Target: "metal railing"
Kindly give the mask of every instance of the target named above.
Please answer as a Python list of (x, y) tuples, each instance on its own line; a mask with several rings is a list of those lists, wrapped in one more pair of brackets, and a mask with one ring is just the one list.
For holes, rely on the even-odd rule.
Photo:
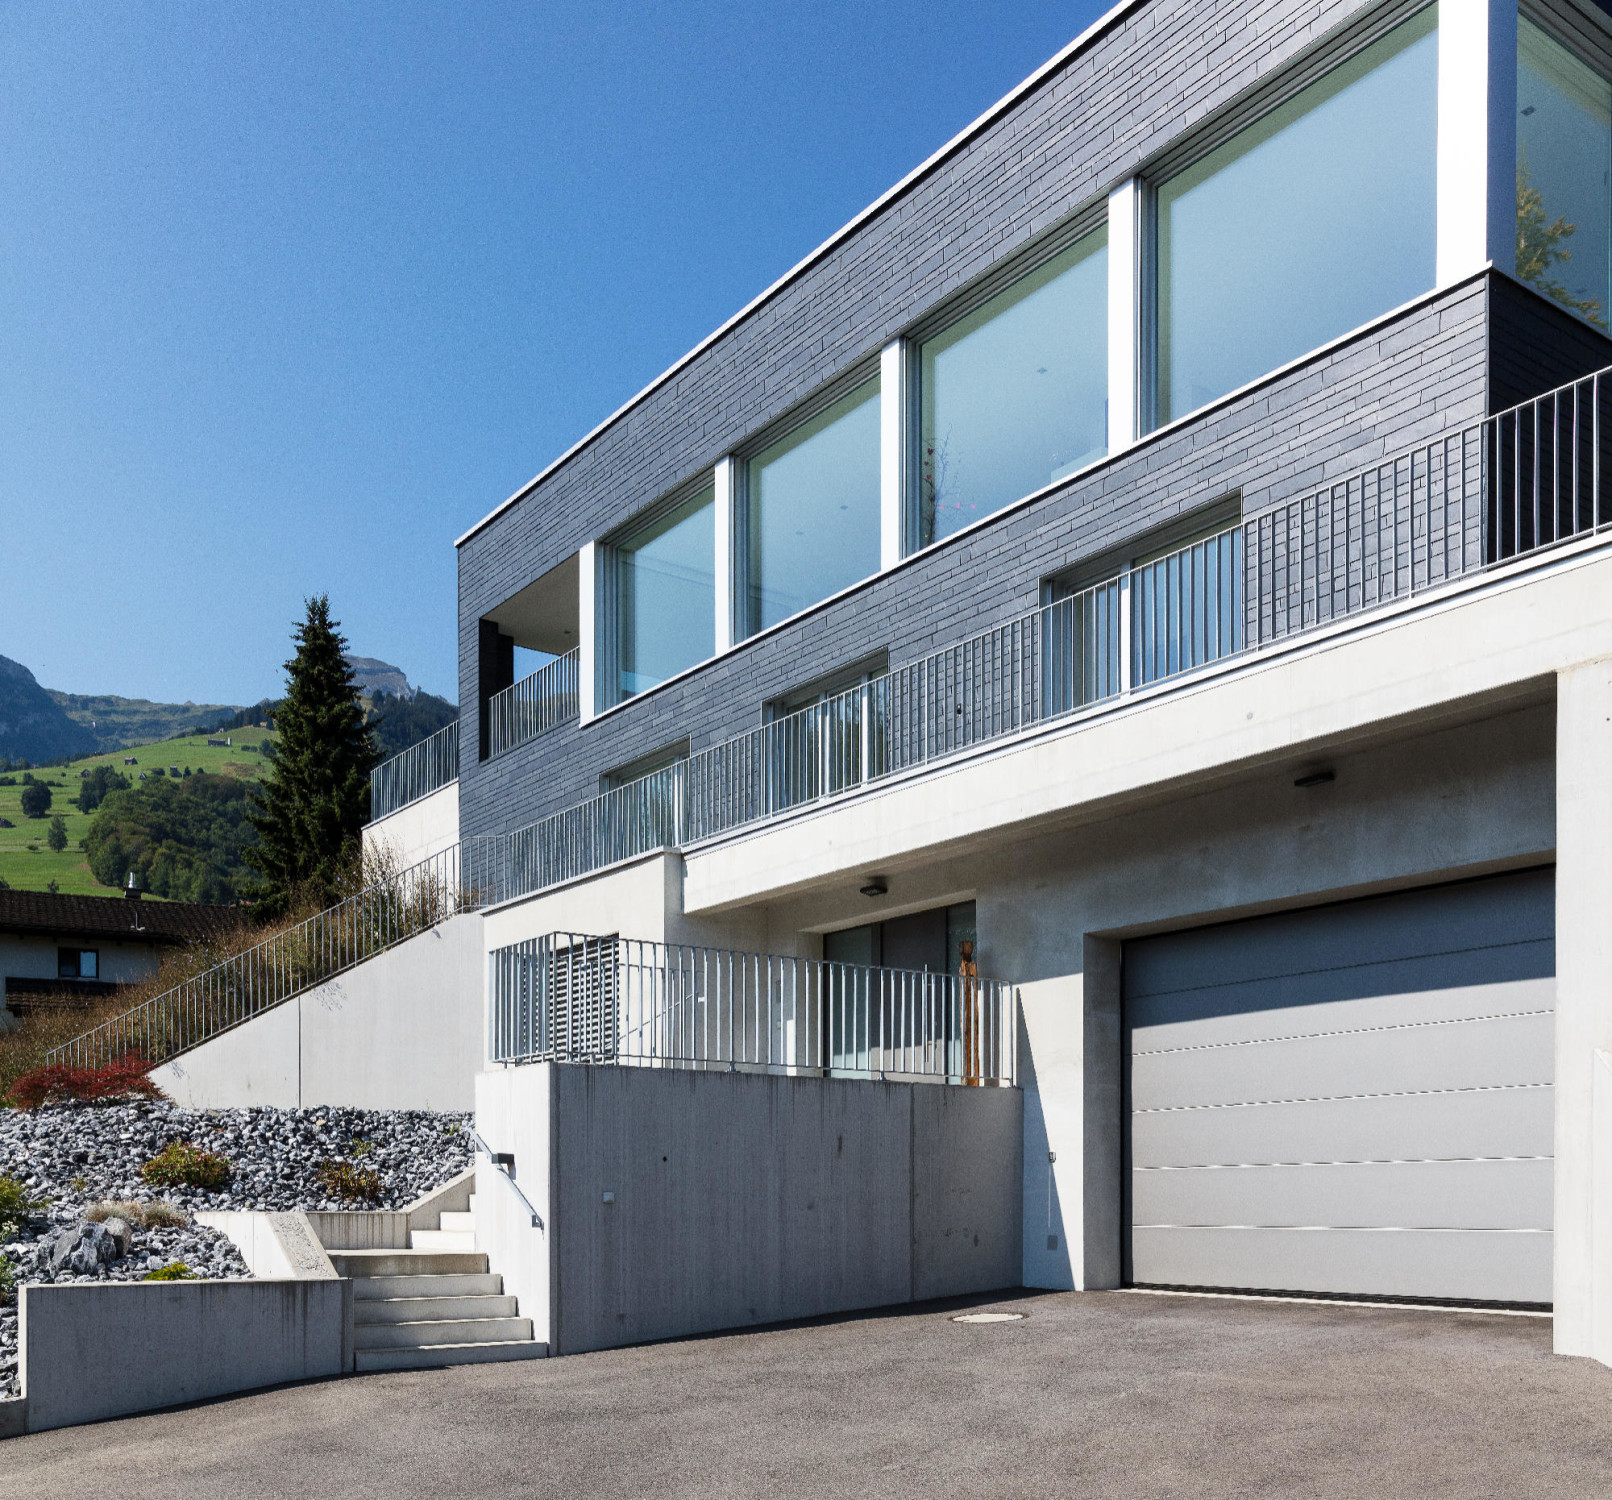
[(507, 895), (520, 895), (659, 848), (677, 848), (743, 828), (1068, 715), (1103, 705), (1304, 632), (1449, 584), (1612, 524), (1612, 376), (1612, 370), (1597, 373), (1311, 491), (1281, 506), (813, 705), (697, 753), (685, 761), (510, 834)]
[(94, 1067), (134, 1053), (155, 1065), (307, 991), (452, 916), (485, 903), (493, 892), (487, 878), (496, 873), (493, 863), (476, 857), (492, 851), (485, 844), (471, 844), (464, 859), (458, 845), (386, 878), (306, 920), (229, 957), (187, 981), (108, 1020), (47, 1054), (47, 1062)]
[(575, 649), (551, 661), (535, 672), (490, 697), (487, 706), (487, 756), (497, 756), (579, 716), (579, 650)]
[(415, 745), (384, 762), (371, 773), (370, 821), (376, 821), (456, 780), (459, 774), (459, 724), (456, 720)]
[(490, 955), (489, 1056), (499, 1062), (560, 1061), (867, 1078), (917, 1079), (966, 1084), (1011, 1084), (1015, 1077), (1017, 992), (1000, 981), (925, 971), (913, 971), (559, 932), (496, 950)]

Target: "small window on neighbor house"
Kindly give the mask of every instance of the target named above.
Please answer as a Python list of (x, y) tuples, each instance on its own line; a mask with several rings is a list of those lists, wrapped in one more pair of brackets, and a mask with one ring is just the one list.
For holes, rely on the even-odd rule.
[(881, 522), (880, 381), (875, 377), (752, 458), (747, 465), (747, 634), (754, 634), (879, 571)]
[(1107, 446), (1107, 229), (1104, 225), (920, 346), (921, 419), (917, 546), (929, 545), (1104, 456)]
[(72, 948), (58, 948), (58, 978), (71, 978), (94, 979), (98, 977), (98, 951)]

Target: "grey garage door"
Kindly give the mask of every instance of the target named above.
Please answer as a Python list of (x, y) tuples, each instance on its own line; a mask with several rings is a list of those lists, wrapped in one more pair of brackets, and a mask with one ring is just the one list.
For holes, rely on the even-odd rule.
[(1128, 942), (1123, 967), (1129, 1068), (1130, 1281), (1135, 1284), (1532, 1303), (1551, 1301), (1553, 1170), (1554, 871), (1539, 869)]

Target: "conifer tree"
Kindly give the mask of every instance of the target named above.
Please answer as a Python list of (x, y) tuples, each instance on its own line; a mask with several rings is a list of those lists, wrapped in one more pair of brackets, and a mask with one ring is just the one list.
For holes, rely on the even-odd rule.
[(249, 817), (259, 839), (243, 856), (263, 877), (256, 908), (265, 917), (275, 917), (306, 901), (323, 907), (335, 901), (344, 877), (358, 862), (362, 829), (369, 811), (369, 775), (379, 758), (365, 725), (356, 682), (345, 658), (346, 643), (330, 613), (328, 595), (307, 600), (307, 616), (295, 629), (296, 654), (286, 665), (289, 689), (274, 718), (278, 736), (269, 773), (256, 791), (256, 810)]

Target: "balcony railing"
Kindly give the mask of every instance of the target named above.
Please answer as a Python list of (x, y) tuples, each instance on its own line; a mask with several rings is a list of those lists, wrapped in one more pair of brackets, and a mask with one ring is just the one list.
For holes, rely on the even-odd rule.
[(573, 649), (488, 699), (488, 738), (486, 752), (489, 757), (500, 755), (578, 717), (579, 650)]
[(1233, 527), (866, 682), (840, 695), (698, 752), (687, 760), (505, 836), (501, 886), (506, 898), (529, 893), (659, 848), (678, 848), (744, 828), (1076, 713), (1097, 709), (1300, 634), (1452, 583), (1612, 525), (1612, 373), (1610, 369), (1418, 446)]
[(979, 1084), (1012, 1084), (1015, 1074), (1017, 995), (1009, 986), (987, 979), (566, 933), (554, 933), (492, 953), (489, 1054), (495, 1062), (516, 1063), (545, 1060)]
[(456, 780), (459, 773), (459, 721), (455, 721), (422, 741), (386, 761), (371, 773), (370, 822), (376, 821)]

